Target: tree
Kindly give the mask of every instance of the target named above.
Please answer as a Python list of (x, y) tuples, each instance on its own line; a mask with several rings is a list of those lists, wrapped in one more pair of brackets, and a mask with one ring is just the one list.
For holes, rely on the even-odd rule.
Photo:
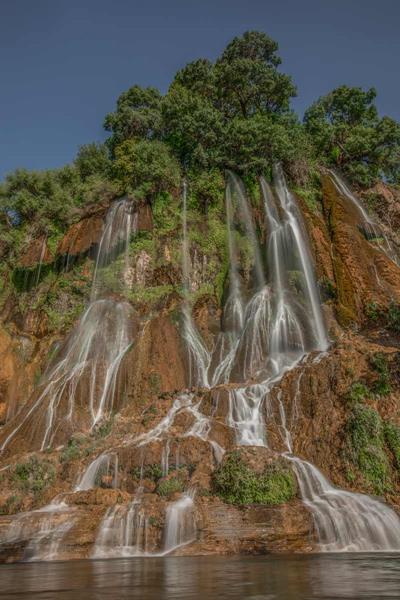
[(117, 108), (115, 112), (107, 114), (104, 121), (105, 130), (113, 132), (111, 136), (106, 142), (112, 153), (117, 145), (128, 139), (136, 137), (138, 138), (151, 139), (160, 137), (162, 127), (161, 108), (162, 94), (155, 88), (151, 87), (143, 88), (136, 84), (120, 96), (117, 101)]
[[(246, 168), (259, 170), (262, 165), (270, 164), (271, 157), (276, 155), (288, 159), (290, 154), (283, 153), (288, 146), (281, 136), (291, 136), (294, 117), (289, 108), (290, 98), (295, 95), (295, 88), (290, 77), (277, 71), (281, 60), (277, 53), (278, 44), (263, 33), (251, 31), (233, 39), (215, 63), (205, 59), (198, 59), (188, 64), (177, 73), (165, 97), (153, 88), (141, 88), (135, 85), (119, 97), (116, 111), (106, 116), (105, 126), (112, 134), (107, 143), (114, 156), (118, 147), (126, 140), (157, 140), (165, 142), (172, 150), (185, 170), (223, 169), (227, 167), (241, 171)], [(235, 157), (234, 152), (237, 141), (231, 138), (239, 132), (243, 140), (249, 139), (250, 144), (248, 150), (240, 147), (240, 151)], [(263, 123), (262, 132), (254, 132), (255, 122)], [(279, 151), (270, 151), (278, 145)]]
[(126, 192), (132, 192), (139, 196), (151, 198), (161, 191), (172, 191), (178, 187), (180, 182), (180, 169), (178, 163), (171, 153), (167, 145), (160, 141), (138, 140), (126, 140), (115, 148), (115, 159), (113, 165), (113, 175)]
[(362, 186), (369, 186), (379, 178), (384, 177), (393, 182), (399, 181), (399, 170), (398, 161), (400, 146), (400, 125), (387, 117), (380, 118), (375, 104), (376, 92), (374, 88), (365, 91), (358, 87), (341, 86), (321, 98), (306, 111), (304, 119), (306, 129), (312, 139), (319, 157), (329, 164), (339, 167), (354, 182)]
[(95, 143), (81, 145), (76, 156), (74, 163), (77, 168), (82, 179), (85, 179), (94, 175), (107, 175), (111, 164), (108, 153), (107, 147), (103, 144)]
[(215, 67), (217, 84), (222, 110), (227, 117), (234, 117), (239, 115), (246, 118), (258, 112), (272, 113), (286, 111), (289, 107), (290, 98), (296, 95), (296, 89), (289, 76), (278, 72), (277, 67), (282, 61), (277, 54), (278, 44), (262, 32), (251, 31), (233, 39), (222, 54)]

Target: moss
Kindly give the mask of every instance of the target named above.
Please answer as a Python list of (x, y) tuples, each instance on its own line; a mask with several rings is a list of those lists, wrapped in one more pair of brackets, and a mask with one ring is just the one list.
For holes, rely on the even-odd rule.
[(390, 467), (387, 455), (384, 450), (384, 431), (382, 419), (378, 413), (370, 407), (357, 404), (353, 409), (348, 421), (347, 430), (349, 436), (350, 452), (350, 459), (358, 468), (361, 474), (371, 490), (375, 493), (380, 494), (391, 490), (392, 486)]
[(307, 207), (311, 212), (316, 213), (320, 210), (322, 197), (322, 193), (320, 187), (312, 186), (307, 188), (301, 187), (296, 187), (292, 190), (302, 199), (303, 199)]
[(135, 480), (148, 479), (156, 483), (163, 477), (163, 472), (161, 467), (159, 463), (150, 464), (144, 465), (142, 469), (137, 466), (133, 467), (130, 471), (130, 473)]
[(337, 297), (337, 291), (335, 283), (330, 278), (326, 277), (321, 277), (318, 282), (318, 286), (320, 291), (322, 301), (335, 300)]
[(215, 472), (213, 478), (213, 486), (215, 493), (228, 503), (237, 505), (254, 504), (264, 504), (273, 505), (285, 503), (292, 499), (296, 494), (296, 479), (291, 469), (285, 464), (280, 462), (270, 466), (261, 474), (254, 472), (242, 459), (239, 452), (233, 452)]
[(0, 506), (0, 515), (7, 515), (14, 514), (21, 511), (22, 507), (22, 499), (20, 495), (13, 494), (7, 498), (5, 502)]
[(32, 456), (26, 461), (18, 464), (14, 467), (13, 478), (18, 488), (22, 490), (38, 494), (51, 485), (55, 481), (56, 472), (53, 464), (45, 460), (39, 460), (36, 456)]
[(388, 309), (386, 319), (387, 327), (396, 333), (400, 333), (400, 305), (394, 302), (391, 302)]

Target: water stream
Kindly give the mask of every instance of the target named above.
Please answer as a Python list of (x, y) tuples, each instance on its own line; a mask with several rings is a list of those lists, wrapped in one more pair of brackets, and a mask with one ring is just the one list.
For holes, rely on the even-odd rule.
[[(19, 431), (26, 428), (33, 445), (42, 450), (52, 446), (60, 430), (73, 431), (80, 428), (80, 421), (90, 430), (107, 415), (113, 406), (121, 362), (132, 341), (130, 329), (131, 308), (127, 302), (116, 300), (110, 297), (116, 286), (124, 287), (129, 242), (137, 227), (137, 217), (130, 200), (125, 198), (113, 203), (108, 211), (104, 228), (98, 249), (93, 278), (90, 304), (48, 368), (38, 389), (32, 398), (8, 424), (1, 442), (0, 451), (4, 451)], [(114, 265), (122, 250), (124, 258), (122, 266)], [(110, 276), (113, 284), (110, 290)]]

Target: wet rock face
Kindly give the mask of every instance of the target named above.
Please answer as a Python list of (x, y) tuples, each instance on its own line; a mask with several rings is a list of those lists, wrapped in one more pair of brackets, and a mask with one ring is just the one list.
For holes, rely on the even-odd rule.
[[(366, 306), (374, 302), (387, 307), (392, 299), (399, 300), (400, 296), (400, 272), (397, 266), (381, 251), (367, 240), (360, 227), (360, 218), (357, 211), (348, 199), (339, 193), (331, 178), (325, 177), (323, 181), (323, 206), (330, 239), (332, 262), (336, 293), (336, 315), (340, 323), (345, 326), (362, 322)], [(325, 269), (327, 275), (330, 271), (328, 258), (323, 263), (328, 265)]]
[(47, 239), (44, 237), (31, 240), (29, 246), (22, 250), (21, 256), (19, 260), (19, 266), (23, 268), (29, 269), (41, 264), (45, 265), (52, 262), (53, 258), (47, 244)]
[[(217, 493), (214, 475), (232, 454), (239, 453), (246, 467), (259, 478), (279, 461), (279, 455), (288, 450), (280, 407), (284, 408), (294, 454), (315, 464), (334, 484), (348, 490), (372, 493), (361, 473), (352, 465), (353, 480), (349, 478), (348, 425), (354, 406), (348, 395), (355, 382), (373, 389), (379, 374), (371, 369), (371, 356), (383, 352), (391, 365), (397, 350), (392, 339), (386, 339), (377, 325), (363, 333), (366, 303), (377, 302), (384, 306), (400, 298), (400, 270), (364, 237), (352, 208), (329, 180), (324, 181), (323, 212), (312, 212), (302, 205), (302, 212), (315, 259), (321, 294), (325, 288), (326, 311), (333, 343), (324, 357), (313, 353), (280, 379), (263, 405), (267, 447), (249, 446), (238, 448), (235, 426), (229, 426), (230, 392), (240, 384), (220, 384), (211, 389), (188, 388), (190, 378), (187, 351), (182, 339), (181, 266), (175, 252), (180, 243), (180, 231), (169, 233), (153, 256), (148, 250), (140, 250), (125, 275), (127, 288), (168, 286), (174, 289), (148, 310), (146, 298), (132, 318), (132, 343), (124, 356), (115, 386), (114, 412), (91, 429), (87, 411), (90, 371), (77, 386), (79, 405), (72, 419), (59, 420), (52, 450), (33, 454), (38, 460), (40, 479), (23, 470), (36, 447), (31, 441), (42, 436), (36, 420), (18, 433), (11, 451), (2, 455), (0, 468), (4, 468), (0, 506), (0, 560), (20, 560), (29, 550), (30, 539), (39, 535), (54, 507), (41, 514), (32, 511), (21, 526), (18, 513), (40, 509), (56, 500), (65, 503), (64, 512), (54, 509), (52, 525), (62, 541), (57, 550), (57, 559), (86, 558), (92, 556), (102, 527), (114, 508), (116, 522), (121, 524), (139, 497), (141, 504), (127, 553), (141, 540), (137, 552), (161, 553), (165, 550), (168, 509), (179, 507), (187, 492), (193, 493), (193, 515), (197, 534), (172, 551), (176, 554), (262, 554), (272, 552), (311, 552), (318, 549), (312, 515), (300, 500), (298, 489), (290, 500), (280, 503), (229, 504)], [(2, 423), (24, 405), (33, 388), (35, 371), (48, 364), (48, 352), (55, 340), (50, 337), (45, 314), (33, 306), (14, 326), (19, 334), (0, 330), (0, 416)], [(100, 241), (106, 205), (71, 226), (57, 248), (58, 257), (88, 255)], [(207, 347), (211, 349), (221, 328), (221, 307), (216, 297), (210, 293), (200, 295), (193, 304), (193, 320)], [(391, 380), (391, 392), (383, 398), (372, 393), (359, 401), (374, 410), (384, 422), (400, 423), (400, 378)], [(207, 281), (208, 257), (197, 250), (192, 256), (193, 289), (198, 292)], [(90, 488), (78, 490), (78, 483), (93, 462), (104, 453), (113, 457), (94, 473)], [(394, 486), (385, 492), (387, 501), (395, 505), (400, 492), (393, 450), (386, 449)], [(138, 213), (138, 231), (153, 231), (152, 208), (143, 203)], [(29, 269), (39, 261), (43, 247), (36, 242), (21, 261)], [(396, 196), (385, 188), (375, 191), (385, 198), (395, 222), (399, 211)], [(50, 531), (39, 554), (45, 556), (54, 538)], [(60, 407), (68, 407), (68, 394), (61, 396)], [(128, 301), (122, 295), (114, 294), (116, 301)], [(43, 260), (51, 260), (46, 249)], [(66, 521), (72, 527), (62, 529)]]

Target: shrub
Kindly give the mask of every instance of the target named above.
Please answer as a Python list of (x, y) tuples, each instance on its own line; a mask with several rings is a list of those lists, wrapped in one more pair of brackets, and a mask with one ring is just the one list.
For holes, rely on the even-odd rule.
[(370, 391), (368, 387), (363, 383), (361, 381), (357, 381), (352, 384), (346, 396), (347, 400), (352, 404), (359, 403), (366, 399), (370, 397)]
[(69, 440), (67, 445), (62, 451), (60, 455), (60, 460), (62, 463), (66, 463), (76, 459), (80, 458), (81, 454), (81, 450), (78, 442), (74, 439)]
[(158, 494), (162, 496), (169, 496), (177, 492), (182, 492), (184, 489), (184, 482), (180, 479), (175, 477), (171, 477), (173, 478), (163, 480), (159, 482), (157, 489)]
[(392, 389), (390, 381), (391, 377), (387, 360), (383, 353), (376, 353), (370, 357), (370, 363), (373, 368), (378, 374), (378, 378), (373, 384), (372, 389), (374, 393), (380, 396), (385, 396), (391, 393)]
[(37, 494), (41, 492), (53, 483), (55, 479), (56, 473), (54, 465), (48, 461), (41, 461), (36, 456), (32, 456), (25, 462), (17, 464), (14, 469), (14, 480), (20, 489)]
[(347, 427), (350, 445), (350, 458), (356, 465), (373, 492), (380, 494), (391, 489), (391, 475), (389, 462), (384, 450), (384, 430), (382, 420), (379, 414), (373, 408), (357, 404), (353, 409), (349, 419)]
[(267, 467), (263, 474), (258, 474), (247, 466), (238, 452), (233, 452), (215, 472), (213, 478), (214, 491), (226, 502), (237, 505), (254, 504), (267, 504), (271, 505), (284, 503), (292, 499), (296, 493), (296, 480), (292, 471), (286, 464), (278, 463)]
[(384, 425), (384, 434), (387, 445), (393, 455), (396, 468), (400, 470), (400, 427), (391, 422), (386, 422)]

